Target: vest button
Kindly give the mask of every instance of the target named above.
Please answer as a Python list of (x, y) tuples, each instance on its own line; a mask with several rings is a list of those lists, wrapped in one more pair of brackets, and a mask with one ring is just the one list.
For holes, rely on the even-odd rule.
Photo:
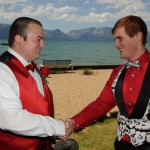
[(147, 116), (148, 120), (150, 120), (150, 113), (148, 113)]
[(129, 103), (127, 104), (130, 106), (133, 104)]

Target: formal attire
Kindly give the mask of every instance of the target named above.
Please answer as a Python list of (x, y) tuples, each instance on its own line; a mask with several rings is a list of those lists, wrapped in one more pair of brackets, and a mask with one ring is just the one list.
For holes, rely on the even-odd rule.
[(9, 48), (7, 52), (3, 53), (0, 57), (0, 117), (0, 149), (9, 150), (42, 150), (46, 148), (46, 146), (48, 150), (53, 148), (47, 143), (51, 143), (51, 136), (55, 135), (56, 136), (60, 136), (65, 134), (65, 127), (63, 121), (59, 120), (53, 120), (54, 115), (53, 102), (52, 94), (46, 83), (42, 78), (37, 67), (33, 70), (28, 71), (27, 67), (26, 67), (29, 63), (14, 51)]
[(117, 140), (119, 141), (123, 141), (128, 143), (134, 147), (137, 147), (146, 143), (150, 143), (150, 86), (150, 76), (149, 74), (150, 72), (149, 53), (147, 49), (144, 54), (136, 60), (139, 62), (140, 66), (136, 63), (134, 63), (134, 66), (129, 66), (130, 63), (127, 63), (127, 65), (121, 65), (116, 68), (112, 71), (111, 75), (99, 97), (79, 113), (73, 117), (75, 124), (75, 130), (82, 128), (90, 124), (94, 120), (105, 115), (116, 105), (119, 107), (118, 121)]

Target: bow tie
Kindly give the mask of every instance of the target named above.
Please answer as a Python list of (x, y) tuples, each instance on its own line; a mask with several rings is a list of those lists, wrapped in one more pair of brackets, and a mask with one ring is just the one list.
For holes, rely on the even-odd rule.
[(128, 70), (131, 66), (135, 67), (140, 68), (140, 65), (138, 60), (133, 62), (131, 62), (127, 60), (126, 59), (125, 64), (125, 65)]
[(30, 63), (32, 64), (29, 64), (26, 66), (27, 70), (31, 70), (33, 73), (36, 66), (36, 63), (32, 62)]

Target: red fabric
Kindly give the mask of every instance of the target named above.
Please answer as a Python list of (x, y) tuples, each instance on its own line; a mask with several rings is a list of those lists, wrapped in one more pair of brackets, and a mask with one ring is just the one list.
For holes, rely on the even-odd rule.
[(141, 88), (144, 78), (146, 71), (148, 66), (149, 56), (148, 52), (147, 52), (138, 59), (140, 63), (141, 67), (139, 69), (135, 67), (131, 67), (131, 68), (126, 70), (126, 75), (124, 80), (123, 89), (123, 94), (124, 102), (126, 106), (127, 110), (129, 114), (130, 115), (135, 105), (140, 92)]
[(45, 98), (48, 103), (49, 107), (49, 112), (50, 116), (54, 118), (54, 110), (53, 97), (52, 93), (47, 84), (46, 81), (42, 81), (45, 82), (43, 84), (45, 91), (44, 89), (45, 94)]
[[(90, 104), (79, 113), (73, 117), (72, 118), (74, 119), (75, 123), (75, 130), (82, 128), (88, 125), (94, 120), (105, 115), (110, 110), (116, 105), (116, 100), (115, 102), (114, 96), (112, 92), (112, 88), (111, 87), (115, 77), (123, 66), (119, 66), (113, 70), (111, 75), (104, 88), (100, 95), (95, 101)], [(146, 52), (138, 59), (140, 63), (141, 67), (139, 69), (134, 67), (131, 67), (131, 68), (127, 70), (124, 81), (123, 86), (123, 92), (124, 102), (126, 107), (129, 114), (131, 114), (137, 100), (142, 84), (145, 74), (148, 65), (149, 59), (149, 53), (146, 49)], [(129, 139), (127, 135), (124, 139), (129, 142)]]
[[(23, 109), (25, 109), (29, 112), (36, 114), (39, 114), (45, 116), (54, 116), (54, 112), (53, 103), (52, 94), (45, 82), (44, 87), (45, 96), (42, 95), (38, 90), (37, 85), (35, 81), (32, 76), (28, 73), (27, 69), (15, 58), (14, 58), (9, 62), (6, 64), (11, 68), (15, 75), (18, 81), (20, 92), (20, 97), (23, 107)], [(9, 149), (18, 150), (43, 150), (44, 148), (47, 144), (48, 138), (27, 137), (20, 136), (12, 133), (10, 132), (6, 132), (1, 130), (0, 135), (0, 149), (11, 150)]]
[(27, 70), (30, 70), (34, 72), (35, 67), (36, 69), (36, 64), (33, 62), (30, 63), (32, 64), (29, 64), (26, 66)]
[(47, 76), (50, 74), (50, 70), (48, 66), (44, 66), (40, 68), (41, 72), (42, 75)]

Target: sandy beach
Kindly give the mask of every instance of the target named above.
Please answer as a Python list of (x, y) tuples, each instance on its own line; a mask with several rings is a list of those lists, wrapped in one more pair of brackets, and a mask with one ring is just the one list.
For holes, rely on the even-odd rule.
[(53, 94), (55, 111), (55, 118), (62, 119), (66, 119), (66, 118), (74, 116), (77, 112), (81, 111), (85, 106), (97, 98), (102, 90), (111, 73), (112, 69), (101, 69), (97, 70), (91, 70), (95, 73), (92, 75), (85, 75), (83, 74), (83, 70), (76, 70), (71, 72), (60, 74), (50, 74), (47, 79), (49, 83), (50, 88)]

